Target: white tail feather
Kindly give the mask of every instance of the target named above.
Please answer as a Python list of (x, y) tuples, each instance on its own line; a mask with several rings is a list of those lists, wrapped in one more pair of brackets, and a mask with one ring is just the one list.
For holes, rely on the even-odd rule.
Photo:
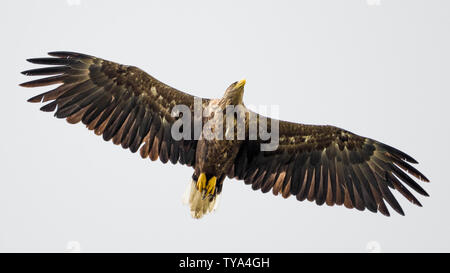
[(213, 211), (217, 209), (219, 198), (219, 194), (212, 197), (210, 196), (203, 199), (202, 192), (198, 191), (195, 181), (192, 181), (188, 186), (183, 197), (183, 203), (190, 206), (191, 216), (194, 218), (198, 219), (202, 217), (206, 214)]

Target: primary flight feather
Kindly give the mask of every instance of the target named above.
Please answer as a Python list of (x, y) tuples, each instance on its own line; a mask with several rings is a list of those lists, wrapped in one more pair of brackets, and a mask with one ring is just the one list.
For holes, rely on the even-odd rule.
[[(415, 205), (422, 205), (405, 185), (422, 195), (429, 196), (415, 179), (428, 182), (427, 178), (411, 165), (418, 162), (400, 150), (366, 137), (360, 136), (333, 126), (306, 125), (266, 118), (247, 109), (242, 100), (245, 80), (230, 84), (222, 98), (214, 99), (201, 98), (200, 107), (204, 110), (214, 107), (218, 112), (209, 116), (200, 116), (204, 124), (212, 124), (212, 131), (221, 130), (224, 124), (217, 113), (222, 112), (229, 106), (242, 106), (245, 125), (245, 138), (228, 140), (208, 139), (202, 136), (196, 138), (193, 131), (188, 138), (177, 139), (172, 135), (171, 128), (182, 116), (173, 115), (172, 110), (176, 105), (185, 105), (194, 117), (196, 97), (168, 86), (136, 67), (123, 65), (84, 54), (63, 51), (49, 53), (51, 57), (27, 59), (32, 63), (48, 66), (21, 72), (29, 76), (50, 76), (22, 83), (22, 87), (34, 87), (61, 84), (54, 89), (30, 98), (29, 102), (47, 102), (40, 110), (55, 113), (56, 118), (64, 118), (70, 123), (82, 122), (96, 134), (134, 152), (140, 151), (141, 158), (159, 159), (163, 162), (180, 163), (194, 168), (189, 196), (192, 217), (199, 218), (214, 209), (217, 196), (221, 194), (225, 177), (238, 179), (265, 193), (271, 191), (276, 195), (280, 194), (285, 198), (294, 195), (299, 200), (315, 201), (319, 205), (338, 205), (390, 215), (385, 201), (399, 214), (404, 215), (403, 210), (390, 190), (395, 189)], [(252, 115), (258, 124), (264, 119), (269, 126), (278, 125), (278, 147), (274, 150), (266, 151), (260, 147), (268, 142), (260, 137), (252, 138), (248, 136)]]

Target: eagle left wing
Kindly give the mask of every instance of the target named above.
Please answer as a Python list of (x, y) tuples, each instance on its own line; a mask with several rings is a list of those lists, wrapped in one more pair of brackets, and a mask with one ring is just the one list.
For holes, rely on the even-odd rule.
[[(420, 202), (413, 195), (403, 184), (407, 185), (422, 195), (429, 196), (408, 174), (413, 176), (420, 180), (428, 182), (426, 177), (407, 162), (418, 163), (413, 158), (395, 148), (366, 137), (359, 136), (348, 131), (332, 126), (324, 126), (306, 125), (283, 121), (279, 121), (279, 147), (274, 151), (261, 151), (262, 140), (246, 140), (241, 146), (233, 166), (228, 174), (229, 177), (244, 180), (246, 184), (251, 184), (254, 191), (259, 189), (264, 193), (272, 190), (275, 195), (280, 193), (285, 198), (294, 195), (300, 201), (306, 200), (315, 201), (319, 205), (326, 204), (330, 206), (335, 204), (360, 210), (368, 209), (373, 212), (379, 211), (386, 216), (390, 215), (384, 201), (400, 214), (404, 215), (403, 210), (393, 195), (390, 189), (395, 189), (414, 204), (421, 206)], [(273, 124), (272, 119), (268, 118), (267, 124)], [(257, 115), (258, 121), (263, 116)]]
[[(50, 77), (30, 81), (20, 84), (25, 87), (36, 87), (57, 84), (61, 84), (54, 89), (29, 99), (29, 102), (49, 102), (40, 109), (47, 112), (55, 111), (56, 118), (65, 118), (70, 123), (83, 122), (87, 127), (98, 135), (103, 135), (104, 140), (108, 141), (112, 139), (114, 144), (119, 144), (124, 148), (129, 148), (134, 154), (140, 147), (140, 153), (143, 158), (149, 157), (153, 161), (159, 157), (164, 164), (170, 160), (174, 165), (177, 161), (191, 167), (195, 162), (196, 140), (173, 140), (171, 133), (171, 126), (176, 118), (171, 116), (172, 107), (176, 105), (185, 105), (193, 112), (194, 97), (169, 86), (157, 80), (137, 67), (123, 65), (92, 56), (79, 53), (58, 51), (48, 53), (54, 57), (28, 59), (28, 62), (50, 66), (25, 71), (21, 73), (30, 76), (50, 75)], [(208, 99), (203, 99), (203, 103), (207, 103)]]

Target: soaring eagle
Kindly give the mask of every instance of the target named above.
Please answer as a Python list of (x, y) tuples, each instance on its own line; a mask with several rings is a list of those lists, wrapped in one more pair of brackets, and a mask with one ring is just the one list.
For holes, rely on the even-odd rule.
[[(25, 71), (23, 75), (34, 76), (49, 75), (51, 76), (19, 84), (24, 87), (35, 87), (59, 84), (55, 89), (30, 98), (28, 102), (49, 102), (40, 109), (46, 112), (55, 111), (56, 118), (64, 118), (71, 124), (82, 122), (106, 141), (111, 140), (134, 153), (139, 150), (142, 158), (159, 159), (164, 163), (178, 163), (193, 167), (194, 171), (188, 197), (192, 216), (198, 219), (215, 208), (216, 199), (221, 193), (225, 177), (241, 180), (264, 193), (271, 191), (276, 195), (280, 194), (285, 198), (294, 195), (299, 201), (308, 200), (320, 205), (343, 205), (347, 207), (390, 215), (386, 202), (399, 214), (404, 215), (403, 210), (392, 193), (394, 188), (415, 205), (422, 206), (405, 184), (422, 195), (429, 196), (411, 176), (426, 182), (430, 181), (409, 163), (419, 163), (414, 159), (400, 150), (369, 138), (361, 136), (337, 127), (300, 124), (268, 118), (248, 110), (243, 104), (244, 80), (232, 83), (226, 90), (222, 98), (214, 99), (202, 98), (200, 106), (203, 110), (212, 106), (222, 112), (229, 106), (242, 106), (245, 124), (245, 139), (218, 140), (201, 137), (174, 138), (171, 127), (184, 115), (174, 116), (171, 110), (175, 105), (185, 105), (194, 116), (195, 97), (164, 84), (137, 67), (123, 65), (92, 56), (78, 53), (58, 51), (49, 53), (50, 57), (27, 59), (31, 63), (49, 66)], [(278, 146), (273, 150), (264, 150), (261, 146), (269, 141), (258, 136), (252, 139), (248, 135), (251, 114), (255, 116), (257, 123), (266, 118), (268, 125), (278, 124)], [(200, 116), (206, 122), (212, 122), (212, 130), (223, 130), (222, 121), (217, 119), (218, 115)]]

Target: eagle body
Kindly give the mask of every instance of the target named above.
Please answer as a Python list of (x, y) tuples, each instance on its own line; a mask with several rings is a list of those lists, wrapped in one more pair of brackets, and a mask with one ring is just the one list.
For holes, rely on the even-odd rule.
[[(220, 139), (207, 139), (201, 135), (197, 145), (195, 174), (205, 173), (207, 176), (212, 175), (219, 177), (226, 174), (226, 171), (232, 166), (234, 158), (235, 158), (239, 150), (239, 146), (242, 141), (234, 138), (230, 140)], [(204, 119), (204, 123), (209, 123), (211, 126), (211, 130), (215, 132), (224, 128), (226, 128), (226, 121), (213, 113), (211, 116)], [(216, 111), (221, 113), (225, 113), (225, 105), (216, 104), (212, 101), (207, 107), (216, 106), (220, 107)]]
[[(226, 91), (223, 98), (211, 100), (204, 110), (207, 114), (203, 121), (204, 124), (209, 124), (211, 134), (219, 132), (227, 134), (231, 130), (231, 138), (226, 140), (224, 136), (220, 138), (212, 136), (206, 138), (202, 134), (197, 143), (195, 171), (193, 175), (193, 181), (197, 181), (202, 173), (205, 174), (206, 181), (215, 181), (214, 189), (210, 195), (206, 197), (210, 202), (205, 204), (208, 209), (211, 202), (215, 202), (216, 196), (221, 193), (223, 182), (227, 174), (232, 167), (243, 140), (239, 140), (237, 136), (237, 127), (239, 115), (243, 119), (244, 123), (248, 125), (248, 114), (245, 110), (242, 99), (243, 95), (243, 85), (246, 83), (241, 81), (236, 84), (231, 85)], [(208, 211), (205, 207), (195, 206), (190, 198), (191, 212), (195, 218), (199, 218)], [(227, 127), (226, 111), (229, 106), (238, 109), (237, 116), (232, 115), (232, 127)], [(241, 88), (235, 90), (235, 85), (241, 85)], [(202, 192), (201, 188), (196, 183), (197, 188)], [(195, 189), (190, 191), (195, 194)]]
[[(293, 196), (300, 201), (307, 200), (320, 205), (337, 205), (390, 215), (387, 204), (402, 216), (405, 213), (392, 192), (397, 191), (413, 204), (422, 206), (411, 190), (428, 197), (427, 193), (416, 181), (429, 182), (427, 178), (412, 165), (418, 163), (415, 159), (400, 150), (370, 138), (361, 136), (335, 126), (301, 124), (264, 117), (246, 108), (243, 102), (245, 80), (232, 83), (221, 98), (201, 98), (200, 108), (202, 116), (196, 116), (196, 102), (199, 98), (166, 85), (137, 67), (124, 65), (81, 53), (60, 51), (48, 53), (51, 57), (27, 59), (32, 63), (46, 66), (21, 72), (28, 76), (49, 76), (23, 83), (22, 87), (36, 87), (59, 84), (56, 88), (30, 98), (29, 102), (46, 102), (41, 111), (54, 112), (57, 118), (65, 119), (70, 123), (82, 123), (96, 134), (113, 143), (152, 161), (159, 160), (164, 163), (180, 164), (193, 168), (192, 180), (188, 193), (191, 215), (197, 219), (214, 209), (226, 178), (239, 180), (264, 193), (271, 192), (286, 198)], [(189, 132), (188, 137), (178, 138), (171, 131), (184, 115), (174, 115), (172, 110), (179, 105), (185, 106), (186, 114), (194, 116), (189, 122), (195, 127), (197, 120), (201, 120), (201, 134)], [(265, 123), (272, 129), (277, 128), (276, 148), (269, 150), (263, 148), (269, 141), (259, 135), (254, 138), (250, 137), (250, 129)], [(230, 105), (236, 108), (231, 126), (222, 118)], [(243, 121), (243, 139), (239, 134), (239, 121)], [(214, 138), (222, 133), (223, 138)]]

